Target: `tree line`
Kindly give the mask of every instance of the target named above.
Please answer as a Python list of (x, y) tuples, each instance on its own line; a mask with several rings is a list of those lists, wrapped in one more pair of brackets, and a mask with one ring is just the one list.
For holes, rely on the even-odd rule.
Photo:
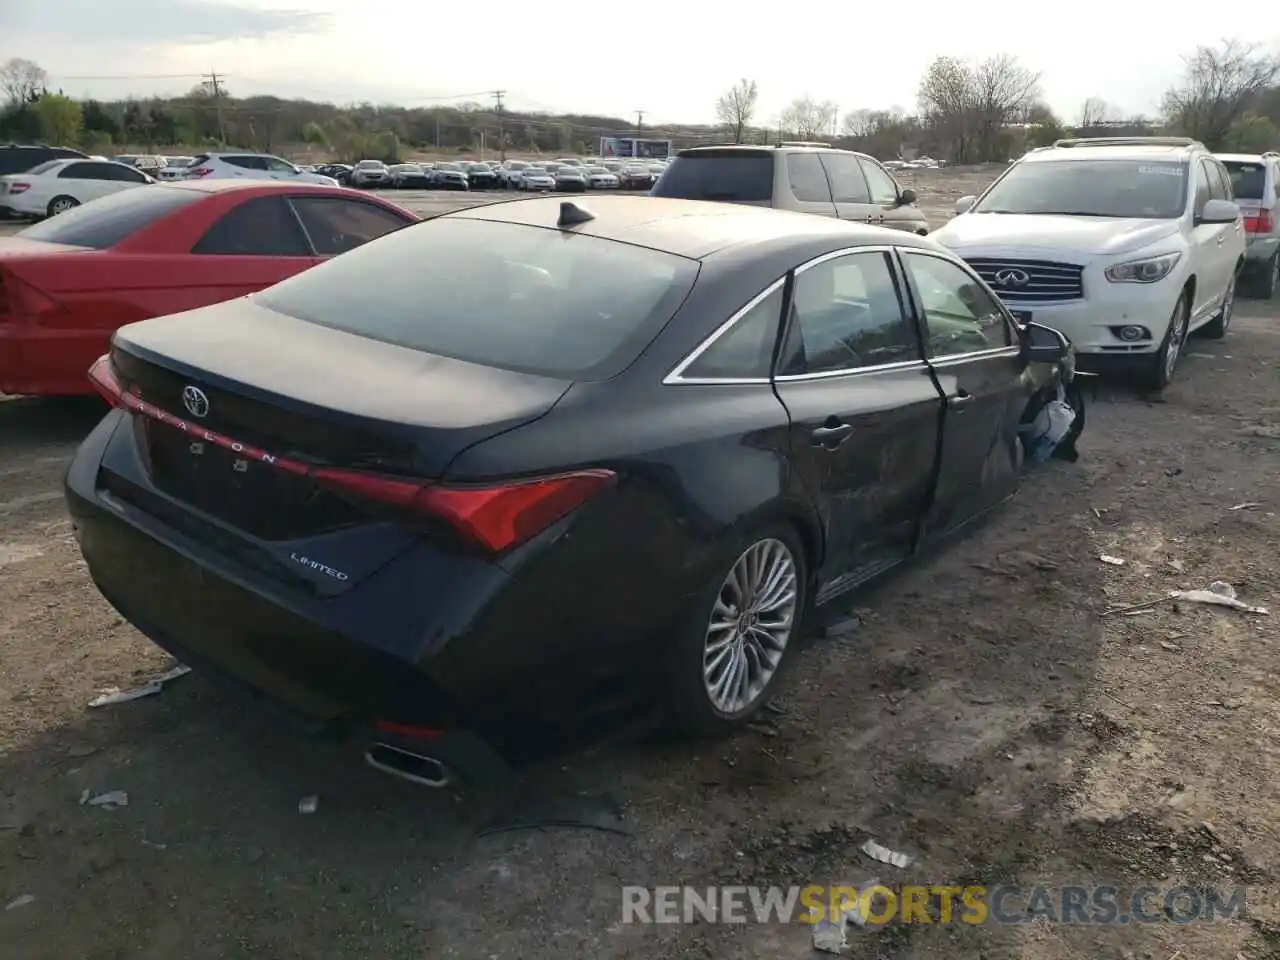
[(912, 114), (900, 107), (879, 110), (855, 109), (838, 118), (836, 103), (805, 96), (791, 101), (772, 122), (761, 123), (758, 114), (759, 91), (755, 80), (741, 79), (719, 97), (714, 108), (726, 136), (735, 143), (765, 143), (779, 140), (822, 141), (888, 158), (902, 155), (909, 150), (958, 163), (1002, 162), (1028, 148), (1046, 145), (1063, 136), (1142, 135), (1160, 133), (1193, 137), (1214, 150), (1258, 151), (1280, 147), (1280, 58), (1240, 41), (1225, 41), (1215, 46), (1201, 46), (1184, 59), (1183, 73), (1164, 95), (1161, 117), (1126, 115), (1101, 97), (1088, 97), (1074, 117), (1059, 117), (1044, 101), (1039, 75), (1008, 54), (972, 61), (946, 55), (934, 58), (918, 87), (916, 109)]
[(35, 141), (80, 146), (95, 154), (128, 148), (160, 152), (228, 146), (274, 152), (303, 142), (337, 160), (380, 158), (392, 163), (411, 152), (593, 153), (601, 136), (670, 138), (679, 146), (718, 142), (769, 143), (784, 140), (818, 140), (888, 158), (912, 151), (957, 163), (999, 161), (1067, 135), (1172, 133), (1194, 137), (1215, 150), (1263, 150), (1280, 146), (1280, 58), (1235, 40), (1201, 47), (1185, 58), (1183, 73), (1164, 95), (1161, 117), (1128, 116), (1099, 96), (1086, 99), (1075, 116), (1061, 117), (1046, 105), (1038, 74), (1009, 54), (974, 61), (943, 55), (932, 60), (919, 84), (915, 109), (854, 109), (840, 116), (835, 102), (804, 96), (792, 100), (775, 118), (760, 118), (758, 83), (743, 77), (714, 103), (718, 125), (666, 125), (641, 128), (625, 119), (603, 116), (502, 111), (480, 102), (418, 108), (367, 103), (349, 106), (265, 96), (236, 97), (221, 84), (200, 83), (181, 96), (117, 100), (76, 99), (49, 87), (49, 75), (34, 61), (14, 57), (0, 66), (0, 141)]

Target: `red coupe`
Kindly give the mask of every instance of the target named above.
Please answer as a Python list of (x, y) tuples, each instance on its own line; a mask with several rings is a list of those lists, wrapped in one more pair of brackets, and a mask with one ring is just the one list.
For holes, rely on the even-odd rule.
[(94, 201), (27, 228), (0, 243), (0, 394), (74, 395), (94, 392), (85, 372), (107, 349), (114, 330), (131, 322), (206, 306), (261, 290), (327, 259), (420, 219), (414, 214), (368, 193), (338, 187), (262, 181), (222, 180), (159, 184), (126, 191)]

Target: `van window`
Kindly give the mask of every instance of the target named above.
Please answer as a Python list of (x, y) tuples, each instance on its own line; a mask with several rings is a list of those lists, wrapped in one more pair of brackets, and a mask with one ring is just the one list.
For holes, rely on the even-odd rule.
[(677, 157), (668, 165), (651, 195), (668, 198), (748, 203), (771, 202), (773, 196), (774, 152), (726, 151), (703, 151)]

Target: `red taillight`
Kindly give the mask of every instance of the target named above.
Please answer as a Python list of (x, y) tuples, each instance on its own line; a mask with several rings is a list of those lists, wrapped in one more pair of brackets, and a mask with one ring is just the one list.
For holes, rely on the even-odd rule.
[(445, 519), (470, 540), (493, 553), (504, 551), (530, 539), (583, 504), (615, 479), (612, 471), (595, 470), (489, 486), (463, 486), (425, 485), (419, 481), (391, 478), (340, 469), (316, 469), (312, 475), (316, 481), (336, 491)]
[(441, 739), (444, 735), (444, 730), (436, 728), (422, 727), (385, 720), (375, 720), (374, 728), (380, 732), (416, 739)]
[(123, 407), (123, 388), (111, 365), (109, 354), (105, 355), (92, 365), (88, 372), (88, 377), (95, 390), (111, 405), (117, 407)]
[(1261, 210), (1258, 215), (1245, 218), (1245, 228), (1248, 233), (1270, 233), (1274, 229), (1275, 221), (1272, 212), (1268, 210)]
[(210, 174), (214, 171), (209, 167), (202, 167), (200, 168), (188, 168), (185, 174), (186, 177), (191, 178), (200, 178)]
[(21, 182), (10, 183), (9, 194), (17, 194), (25, 192), (30, 189), (31, 185), (29, 183)]

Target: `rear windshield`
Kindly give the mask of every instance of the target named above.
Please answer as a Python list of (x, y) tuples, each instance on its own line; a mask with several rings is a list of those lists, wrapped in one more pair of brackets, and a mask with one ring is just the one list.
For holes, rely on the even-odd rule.
[(1266, 183), (1266, 166), (1260, 162), (1228, 161), (1224, 159), (1223, 164), (1228, 170), (1236, 199), (1260, 200), (1264, 198)]
[(707, 154), (677, 157), (668, 164), (652, 192), (654, 196), (682, 199), (736, 202), (770, 202), (773, 194), (773, 156), (769, 154), (744, 155), (736, 154)]
[(26, 239), (52, 243), (106, 249), (120, 243), (139, 230), (167, 215), (204, 199), (208, 195), (195, 191), (154, 185), (139, 189), (127, 190), (98, 199), (22, 230), (18, 235)]
[(972, 209), (975, 214), (991, 213), (1080, 216), (1109, 218), (1170, 219), (1179, 217), (1185, 208), (1187, 196), (1187, 163), (1138, 160), (1055, 161), (1020, 162), (993, 185)]
[(697, 262), (667, 253), (555, 229), (489, 221), (444, 217), (389, 234), (255, 295), (256, 303), (288, 316), (403, 347), (490, 366), (564, 379), (597, 380), (617, 375), (629, 365), (670, 319), (692, 288), (698, 269)]

